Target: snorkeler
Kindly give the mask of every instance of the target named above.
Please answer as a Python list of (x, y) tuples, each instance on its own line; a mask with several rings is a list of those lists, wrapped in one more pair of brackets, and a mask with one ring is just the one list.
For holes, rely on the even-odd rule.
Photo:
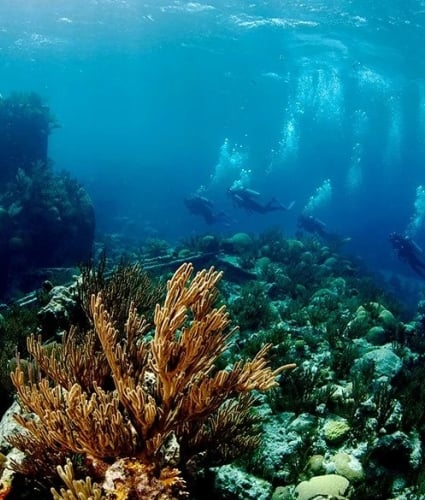
[(388, 236), (394, 251), (400, 260), (404, 261), (420, 276), (425, 279), (425, 262), (418, 256), (422, 254), (422, 249), (408, 236), (403, 235), (393, 232)]
[(295, 203), (293, 201), (288, 207), (279, 202), (276, 198), (272, 198), (268, 203), (262, 204), (256, 200), (260, 195), (260, 193), (242, 186), (233, 186), (228, 189), (228, 193), (236, 207), (242, 208), (250, 212), (255, 212), (263, 214), (275, 211), (289, 211)]
[(193, 194), (183, 200), (185, 204), (190, 213), (202, 216), (208, 225), (212, 225), (216, 223), (221, 222), (227, 224), (231, 221), (225, 212), (215, 213), (213, 209), (213, 203), (207, 198), (197, 194)]

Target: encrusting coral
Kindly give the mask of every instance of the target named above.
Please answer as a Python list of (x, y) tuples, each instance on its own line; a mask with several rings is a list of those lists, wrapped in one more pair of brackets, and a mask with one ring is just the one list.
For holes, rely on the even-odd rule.
[(225, 462), (258, 445), (258, 429), (251, 409), (255, 398), (250, 394), (254, 390), (267, 390), (277, 385), (276, 375), (295, 365), (286, 365), (272, 371), (265, 359), (270, 346), (264, 346), (252, 360), (238, 362), (224, 371), (215, 367), (216, 359), (227, 349), (229, 337), (234, 333), (225, 306), (215, 307), (217, 292), (216, 286), (222, 274), (213, 269), (198, 271), (192, 279), (193, 268), (192, 264), (183, 264), (168, 282), (165, 303), (155, 307), (153, 333), (144, 318), (138, 315), (136, 305), (131, 304), (124, 330), (119, 330), (113, 320), (113, 313), (105, 308), (101, 292), (91, 297), (90, 310), (92, 328), (86, 333), (72, 327), (60, 344), (48, 350), (42, 346), (41, 339), (32, 335), (28, 340), (28, 349), (34, 360), (24, 374), (23, 364), (19, 363), (12, 376), (21, 404), (29, 413), (15, 417), (27, 432), (11, 437), (11, 443), (26, 453), (26, 460), (14, 467), (22, 474), (49, 479), (51, 484), (58, 485), (56, 471), (67, 486), (59, 492), (51, 488), (55, 499), (92, 498), (123, 499), (136, 498), (171, 499), (187, 497), (187, 487), (183, 476), (191, 468)]

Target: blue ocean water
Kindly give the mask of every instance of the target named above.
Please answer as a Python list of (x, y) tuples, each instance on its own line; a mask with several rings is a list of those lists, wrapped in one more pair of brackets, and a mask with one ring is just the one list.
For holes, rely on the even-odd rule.
[[(275, 225), (289, 236), (295, 234), (298, 214), (306, 211), (324, 221), (329, 228), (351, 238), (346, 250), (364, 260), (373, 270), (397, 270), (410, 276), (414, 273), (395, 258), (387, 237), (391, 231), (407, 233), (425, 248), (425, 82), (425, 4), (424, 0), (302, 1), (221, 1), (199, 2), (148, 0), (2, 0), (0, 4), (0, 91), (4, 96), (14, 91), (37, 91), (47, 102), (61, 125), (50, 137), (49, 155), (59, 170), (65, 169), (82, 182), (94, 201), (99, 231), (129, 231), (134, 238), (154, 236), (172, 241), (213, 230), (226, 234), (242, 231), (258, 232)], [(290, 213), (249, 214), (233, 206), (226, 192), (235, 182), (261, 192), (262, 199), (278, 198), (282, 203), (296, 202)], [(187, 211), (182, 200), (191, 193), (202, 193), (228, 214), (232, 222), (212, 227)]]

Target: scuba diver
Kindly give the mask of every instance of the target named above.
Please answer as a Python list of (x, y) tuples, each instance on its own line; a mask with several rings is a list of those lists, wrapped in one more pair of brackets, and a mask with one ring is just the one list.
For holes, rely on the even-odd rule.
[(311, 215), (307, 215), (302, 213), (298, 216), (297, 224), (300, 228), (310, 233), (315, 233), (319, 236), (325, 239), (331, 235), (326, 229), (326, 224), (320, 220)]
[(393, 232), (388, 236), (393, 249), (399, 259), (404, 261), (420, 276), (425, 279), (425, 263), (419, 256), (423, 253), (421, 248), (408, 236)]
[(297, 222), (298, 227), (299, 227), (307, 232), (317, 234), (321, 238), (328, 244), (338, 246), (348, 242), (352, 238), (341, 236), (340, 234), (328, 231), (324, 222), (311, 215), (303, 213), (299, 215)]
[(198, 194), (194, 194), (189, 196), (184, 199), (185, 204), (190, 213), (202, 216), (208, 225), (212, 225), (216, 223), (222, 222), (227, 225), (230, 221), (230, 219), (225, 212), (215, 213), (213, 209), (213, 203), (207, 198)]
[(260, 193), (251, 189), (241, 186), (233, 186), (228, 189), (228, 193), (236, 207), (242, 208), (251, 213), (256, 212), (262, 214), (280, 210), (287, 211), (291, 209), (295, 202), (292, 202), (288, 207), (280, 203), (275, 197), (265, 204), (261, 204), (257, 199), (260, 195)]

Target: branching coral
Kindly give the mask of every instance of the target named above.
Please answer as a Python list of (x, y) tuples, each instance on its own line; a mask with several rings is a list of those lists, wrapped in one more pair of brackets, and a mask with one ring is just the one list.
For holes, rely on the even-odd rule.
[(138, 313), (147, 316), (149, 321), (152, 320), (155, 304), (163, 298), (165, 288), (162, 283), (153, 281), (139, 263), (129, 264), (122, 260), (112, 272), (108, 273), (106, 269), (106, 255), (103, 251), (96, 267), (90, 264), (80, 266), (81, 278), (77, 284), (79, 302), (88, 317), (90, 317), (90, 303), (92, 295), (102, 291), (102, 300), (109, 313), (113, 315), (117, 328), (122, 328), (126, 322), (131, 303), (136, 304)]
[[(104, 303), (102, 292), (92, 296), (89, 309), (93, 328), (83, 336), (72, 329), (58, 347), (48, 350), (32, 335), (28, 341), (28, 350), (35, 359), (25, 375), (20, 363), (12, 375), (21, 403), (31, 414), (15, 417), (27, 432), (11, 438), (12, 444), (27, 452), (27, 460), (15, 469), (25, 474), (53, 476), (58, 465), (64, 465), (68, 459), (80, 458), (79, 477), (91, 476), (93, 482), (76, 478), (70, 467), (58, 470), (68, 487), (58, 498), (73, 498), (78, 488), (91, 488), (94, 499), (101, 490), (103, 498), (179, 498), (187, 495), (182, 473), (191, 466), (223, 463), (238, 453), (254, 447), (259, 442), (251, 409), (254, 399), (249, 394), (254, 390), (266, 390), (277, 385), (276, 376), (293, 365), (286, 365), (274, 370), (269, 367), (266, 358), (269, 346), (264, 346), (252, 360), (238, 363), (226, 370), (216, 370), (215, 362), (228, 346), (228, 340), (233, 331), (225, 307), (215, 308), (216, 286), (222, 274), (212, 269), (200, 271), (192, 278), (193, 266), (184, 263), (167, 283), (167, 293), (163, 306), (157, 304), (154, 313), (154, 331), (151, 340), (146, 335), (150, 327), (133, 304), (130, 308), (124, 331), (120, 331)], [(220, 445), (219, 434), (230, 437), (228, 443)], [(241, 447), (231, 450), (233, 444)]]

